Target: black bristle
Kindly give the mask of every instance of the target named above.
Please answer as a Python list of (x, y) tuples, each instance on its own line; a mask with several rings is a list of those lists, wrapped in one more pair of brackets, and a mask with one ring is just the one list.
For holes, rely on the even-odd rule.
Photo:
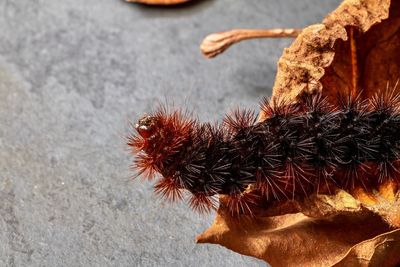
[(399, 140), (397, 136), (400, 132), (400, 95), (396, 94), (394, 90), (389, 90), (382, 93), (377, 93), (371, 100), (371, 105), (374, 112), (371, 116), (371, 125), (372, 129), (370, 137), (374, 141), (377, 151), (374, 160), (377, 164), (375, 173), (378, 178), (378, 183), (381, 183), (390, 180), (396, 179), (400, 174), (400, 170), (396, 163), (400, 156), (400, 152), (398, 144)]

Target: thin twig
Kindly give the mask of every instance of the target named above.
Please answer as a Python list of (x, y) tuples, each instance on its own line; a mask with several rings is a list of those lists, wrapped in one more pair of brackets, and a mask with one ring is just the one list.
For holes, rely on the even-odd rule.
[(260, 38), (278, 38), (297, 37), (301, 33), (302, 29), (235, 29), (230, 31), (212, 34), (207, 36), (203, 41), (200, 47), (202, 53), (208, 58), (212, 58), (222, 53), (232, 45), (243, 40), (253, 39)]

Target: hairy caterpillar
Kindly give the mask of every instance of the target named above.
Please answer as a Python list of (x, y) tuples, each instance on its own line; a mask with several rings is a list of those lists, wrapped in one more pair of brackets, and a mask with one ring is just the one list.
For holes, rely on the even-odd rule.
[(332, 105), (321, 94), (305, 95), (295, 103), (286, 103), (278, 100), (270, 101), (266, 98), (262, 101), (261, 109), (264, 119), (258, 122), (254, 113), (246, 110), (236, 110), (225, 118), (221, 124), (200, 123), (179, 111), (170, 112), (165, 108), (161, 108), (154, 114), (141, 118), (135, 126), (136, 132), (128, 138), (128, 143), (136, 157), (134, 165), (140, 175), (151, 178), (157, 173), (162, 176), (155, 186), (156, 193), (173, 201), (183, 198), (183, 190), (190, 191), (189, 206), (201, 212), (210, 211), (214, 206), (213, 196), (219, 194), (228, 195), (228, 207), (232, 213), (251, 212), (249, 206), (256, 202), (254, 194), (248, 192), (249, 186), (268, 202), (284, 199), (310, 195), (328, 189), (332, 185), (345, 190), (351, 190), (358, 186), (372, 188), (389, 180), (400, 181), (400, 95), (391, 89), (376, 95), (371, 100), (364, 100), (359, 96), (338, 96), (338, 105)]

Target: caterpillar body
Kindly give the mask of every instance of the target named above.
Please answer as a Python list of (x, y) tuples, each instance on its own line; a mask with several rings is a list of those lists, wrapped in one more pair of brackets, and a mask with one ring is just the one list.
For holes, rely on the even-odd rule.
[(333, 105), (319, 93), (300, 97), (296, 103), (286, 103), (285, 101), (264, 99), (261, 104), (262, 120), (257, 119), (254, 112), (246, 110), (236, 110), (224, 118), (221, 124), (200, 123), (181, 111), (169, 111), (165, 108), (161, 108), (153, 114), (140, 119), (135, 126), (135, 131), (128, 139), (128, 143), (136, 157), (134, 161), (134, 167), (139, 175), (151, 178), (158, 172), (160, 178), (155, 185), (155, 193), (174, 201), (183, 198), (183, 191), (190, 191), (189, 206), (201, 212), (206, 212), (215, 207), (214, 197), (219, 194), (227, 195), (228, 199), (228, 207), (233, 214), (251, 212), (250, 203), (256, 203), (254, 189), (267, 203), (288, 198), (306, 197), (330, 188), (334, 186), (346, 190), (362, 187), (368, 190), (390, 180), (400, 182), (400, 95), (393, 90), (388, 90), (368, 100), (363, 100), (360, 95), (338, 96), (337, 104)]

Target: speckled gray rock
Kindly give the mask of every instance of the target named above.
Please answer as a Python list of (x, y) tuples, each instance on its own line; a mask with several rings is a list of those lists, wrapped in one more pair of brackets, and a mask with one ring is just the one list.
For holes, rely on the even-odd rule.
[(130, 180), (130, 159), (124, 142), (129, 120), (134, 120), (160, 102), (167, 102), (193, 110), (203, 120), (220, 119), (230, 108), (238, 105), (256, 109), (261, 96), (270, 94), (274, 79), (277, 59), (290, 40), (259, 40), (238, 44), (216, 59), (207, 61), (199, 54), (198, 45), (208, 33), (234, 28), (281, 27), (302, 27), (319, 21), (338, 4), (340, 0), (254, 0), (250, 1), (208, 0), (177, 8), (149, 8), (126, 3), (116, 0), (69, 0), (65, 1), (43, 0), (0, 0), (0, 266), (264, 266), (262, 262), (229, 251), (219, 246), (195, 245), (194, 238), (211, 224), (213, 216), (201, 217), (191, 211), (183, 204), (171, 205), (162, 203), (153, 196), (151, 183)]

